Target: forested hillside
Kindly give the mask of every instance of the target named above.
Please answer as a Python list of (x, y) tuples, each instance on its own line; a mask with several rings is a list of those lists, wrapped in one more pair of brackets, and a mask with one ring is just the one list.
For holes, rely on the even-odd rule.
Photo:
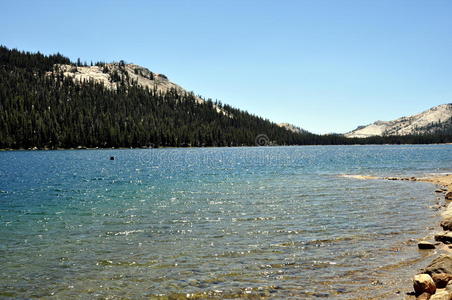
[(264, 119), (220, 103), (214, 103), (210, 100), (201, 102), (192, 94), (173, 89), (163, 92), (159, 90), (132, 84), (118, 76), (116, 89), (108, 89), (101, 83), (93, 81), (75, 81), (54, 69), (57, 64), (71, 64), (75, 67), (80, 66), (81, 62), (73, 63), (67, 58), (59, 54), (47, 56), (39, 53), (31, 53), (0, 47), (0, 148), (48, 148), (99, 147), (226, 146), (256, 145), (256, 137), (263, 134), (267, 137), (263, 144), (284, 145), (378, 143), (424, 143), (452, 141), (450, 135), (415, 136), (359, 139), (348, 139), (338, 135), (319, 135), (293, 132)]

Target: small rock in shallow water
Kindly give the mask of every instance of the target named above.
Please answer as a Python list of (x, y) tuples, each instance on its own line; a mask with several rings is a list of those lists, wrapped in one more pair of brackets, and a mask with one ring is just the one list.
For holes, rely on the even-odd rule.
[(419, 274), (414, 276), (413, 281), (413, 286), (416, 293), (416, 295), (420, 295), (426, 292), (427, 293), (434, 294), (436, 290), (436, 286), (433, 280), (430, 275), (426, 274)]
[(426, 241), (422, 241), (418, 243), (418, 248), (421, 249), (435, 249), (435, 245), (432, 243)]
[(447, 273), (435, 273), (437, 274), (432, 274), (432, 276), (431, 276), (437, 288), (445, 288), (450, 280), (452, 279), (452, 275)]

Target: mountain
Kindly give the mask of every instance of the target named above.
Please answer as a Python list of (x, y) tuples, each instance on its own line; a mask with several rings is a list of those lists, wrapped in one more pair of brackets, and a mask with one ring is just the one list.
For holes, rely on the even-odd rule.
[(276, 124), (268, 120), (222, 103), (202, 98), (172, 82), (165, 75), (154, 72), (135, 64), (128, 64), (123, 61), (111, 63), (98, 62), (94, 64), (75, 62), (60, 54), (46, 55), (21, 51), (0, 46), (0, 149), (32, 149), (136, 147), (195, 147), (285, 145), (315, 145), (410, 143), (439, 143), (452, 142), (452, 132), (440, 131), (427, 135), (388, 137), (347, 138), (342, 135), (315, 135), (290, 124)]
[(21, 51), (0, 46), (0, 148), (36, 148), (53, 149), (57, 148), (112, 147), (153, 147), (170, 146), (175, 147), (200, 146), (255, 146), (257, 136), (265, 136), (266, 144), (283, 145), (310, 144), (314, 142), (310, 136), (293, 132), (279, 126), (271, 121), (227, 105), (197, 96), (172, 82), (164, 75), (152, 72), (144, 67), (123, 62), (111, 63), (99, 62), (89, 66), (85, 63), (71, 61), (61, 54), (49, 55)]
[(418, 135), (452, 133), (452, 103), (447, 103), (433, 107), (419, 114), (406, 117), (402, 117), (392, 121), (377, 121), (372, 124), (364, 126), (360, 126), (354, 130), (345, 134), (346, 137), (351, 138), (365, 138), (373, 136), (395, 136)]
[(279, 123), (277, 125), (290, 131), (295, 133), (302, 134), (309, 134), (310, 132), (294, 125), (289, 123)]
[[(76, 82), (90, 81), (101, 84), (107, 89), (116, 91), (120, 85), (124, 83), (130, 86), (137, 86), (146, 89), (151, 89), (162, 93), (166, 93), (170, 91), (174, 91), (179, 94), (186, 94), (190, 93), (198, 103), (205, 103), (205, 100), (187, 91), (180, 86), (170, 81), (166, 75), (153, 72), (146, 68), (135, 64), (128, 64), (123, 61), (111, 63), (98, 63), (92, 66), (82, 65), (79, 61), (78, 65), (68, 64), (55, 64), (52, 71), (46, 73), (49, 75), (61, 73), (66, 77), (73, 79)], [(224, 114), (228, 113), (214, 104), (215, 109)]]

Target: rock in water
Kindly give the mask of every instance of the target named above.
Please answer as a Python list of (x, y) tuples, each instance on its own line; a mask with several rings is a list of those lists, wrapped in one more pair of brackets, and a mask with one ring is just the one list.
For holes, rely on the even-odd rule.
[(435, 245), (432, 243), (426, 241), (422, 241), (418, 243), (418, 248), (421, 249), (435, 249)]
[(437, 288), (445, 288), (448, 284), (448, 282), (452, 279), (452, 275), (447, 273), (434, 273), (436, 274), (432, 274), (431, 276)]
[(424, 293), (434, 294), (436, 290), (436, 286), (431, 276), (427, 274), (419, 274), (414, 276), (413, 281), (413, 285), (416, 295), (420, 295)]
[(441, 255), (433, 260), (431, 264), (424, 269), (423, 272), (430, 275), (437, 273), (445, 273), (452, 274), (452, 256), (448, 255)]
[(452, 217), (450, 217), (445, 219), (440, 223), (440, 224), (443, 229), (448, 231), (452, 231)]
[(445, 194), (445, 199), (450, 200), (452, 200), (452, 191), (450, 191)]
[(443, 234), (435, 235), (435, 237), (434, 237), (436, 241), (443, 242), (445, 244), (452, 244), (452, 232), (448, 232)]

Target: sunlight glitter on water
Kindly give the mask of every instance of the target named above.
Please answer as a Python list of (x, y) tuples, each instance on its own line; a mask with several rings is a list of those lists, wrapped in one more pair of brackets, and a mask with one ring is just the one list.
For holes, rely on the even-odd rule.
[[(350, 147), (319, 146), (315, 147), (289, 147), (71, 151), (1, 152), (0, 181), (0, 227), (0, 297), (65, 297), (182, 298), (313, 298), (330, 296), (335, 299), (378, 296), (394, 299), (394, 292), (405, 287), (411, 276), (420, 265), (424, 254), (418, 251), (414, 240), (426, 236), (437, 213), (429, 208), (436, 200), (429, 183), (415, 182), (368, 181), (338, 176), (344, 174), (383, 176), (416, 176), (452, 167), (452, 147), (420, 146), (372, 146)], [(113, 155), (117, 158), (114, 162), (106, 159)]]

